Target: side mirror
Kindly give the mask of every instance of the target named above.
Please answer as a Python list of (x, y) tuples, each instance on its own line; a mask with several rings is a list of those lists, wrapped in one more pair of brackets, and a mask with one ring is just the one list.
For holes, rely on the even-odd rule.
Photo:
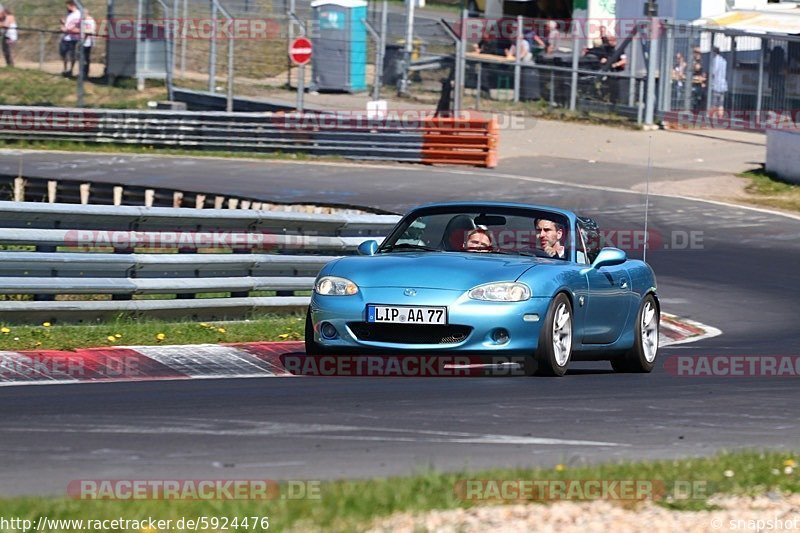
[(378, 248), (378, 243), (374, 240), (368, 240), (363, 242), (358, 246), (357, 250), (359, 255), (371, 256), (375, 254)]
[(627, 256), (625, 251), (616, 248), (606, 247), (601, 250), (592, 265), (592, 268), (597, 269), (604, 267), (614, 266), (625, 263), (627, 260)]

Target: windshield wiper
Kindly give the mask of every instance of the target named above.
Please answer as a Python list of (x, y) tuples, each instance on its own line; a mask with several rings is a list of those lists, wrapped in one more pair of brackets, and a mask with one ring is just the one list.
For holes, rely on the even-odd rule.
[(409, 243), (399, 243), (386, 246), (381, 252), (385, 252), (397, 250), (420, 251), (440, 251), (439, 249), (427, 246)]

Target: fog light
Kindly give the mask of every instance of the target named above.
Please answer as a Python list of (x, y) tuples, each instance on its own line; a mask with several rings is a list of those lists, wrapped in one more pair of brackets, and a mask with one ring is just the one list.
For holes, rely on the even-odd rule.
[(333, 339), (337, 337), (337, 331), (335, 327), (331, 324), (327, 322), (323, 322), (321, 326), (320, 331), (323, 338), (329, 339)]
[(492, 336), (493, 341), (499, 344), (506, 344), (509, 340), (509, 334), (507, 330), (501, 328), (493, 331)]

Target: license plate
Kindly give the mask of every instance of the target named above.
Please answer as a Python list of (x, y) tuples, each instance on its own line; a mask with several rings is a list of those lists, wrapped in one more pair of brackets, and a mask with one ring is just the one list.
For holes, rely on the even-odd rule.
[(425, 307), (403, 306), (371, 305), (367, 305), (367, 321), (374, 323), (428, 324), (447, 324), (447, 307)]

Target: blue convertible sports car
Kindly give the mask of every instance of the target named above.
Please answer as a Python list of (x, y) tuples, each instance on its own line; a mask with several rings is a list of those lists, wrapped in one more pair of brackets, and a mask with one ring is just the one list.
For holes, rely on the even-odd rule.
[(651, 372), (658, 347), (660, 309), (654, 273), (646, 263), (628, 258), (623, 250), (601, 247), (596, 223), (566, 210), (525, 204), (469, 202), (420, 206), (402, 218), (382, 244), (368, 240), (359, 247), (360, 256), (339, 258), (326, 265), (317, 276), (306, 322), (305, 342), (307, 354), (400, 352), (426, 354), (462, 353), (477, 354), (496, 361), (499, 356), (521, 363), (527, 374), (563, 376), (571, 360), (609, 360), (618, 372)]

